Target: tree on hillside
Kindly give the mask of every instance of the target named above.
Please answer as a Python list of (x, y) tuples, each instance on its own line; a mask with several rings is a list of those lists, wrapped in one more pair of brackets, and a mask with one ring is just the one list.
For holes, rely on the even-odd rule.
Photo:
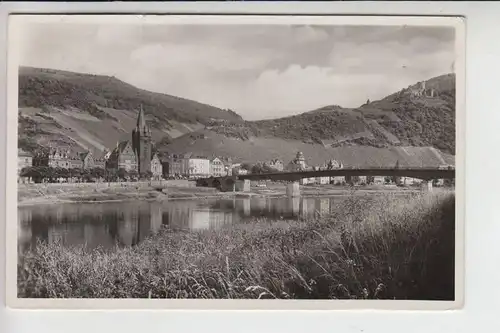
[(45, 175), (49, 182), (53, 183), (56, 176), (56, 169), (52, 167), (45, 167), (44, 171)]
[(98, 180), (104, 178), (105, 174), (105, 170), (103, 168), (99, 167), (95, 167), (91, 169), (90, 172), (91, 177)]
[(129, 177), (129, 173), (124, 168), (120, 168), (119, 170), (118, 168), (117, 175), (120, 180), (125, 180)]
[[(395, 184), (399, 185), (401, 181), (401, 177), (395, 176), (393, 176), (392, 179)], [(395, 169), (400, 169), (400, 164), (399, 159), (398, 159), (395, 166)]]
[(269, 166), (270, 165), (260, 163), (256, 163), (251, 169), (251, 173), (257, 174), (270, 173), (274, 172), (276, 171)]
[(134, 181), (139, 179), (140, 177), (139, 178), (139, 173), (135, 170), (134, 169), (129, 171), (128, 170), (128, 174), (129, 180), (134, 180)]
[(66, 182), (69, 176), (69, 170), (64, 168), (58, 167), (56, 167), (54, 173), (56, 178), (58, 179), (62, 178), (66, 180)]
[(23, 177), (28, 177), (32, 179), (36, 183), (40, 183), (44, 181), (45, 180), (47, 180), (52, 183), (57, 176), (57, 173), (55, 168), (44, 166), (31, 166), (33, 167), (29, 167), (23, 168), (23, 169), (20, 174)]
[(345, 176), (345, 182), (351, 186), (355, 186), (354, 185), (359, 183), (360, 179), (359, 176), (351, 176), (347, 175), (349, 176)]
[(252, 164), (248, 163), (242, 163), (241, 165), (241, 169), (248, 170), (246, 171), (251, 171), (253, 166)]
[(139, 177), (142, 180), (149, 180), (151, 179), (153, 175), (151, 171), (149, 170), (147, 171), (146, 171), (140, 174)]
[(105, 175), (104, 177), (107, 182), (110, 182), (115, 181), (118, 179), (117, 170), (115, 169), (105, 169)]
[(84, 182), (94, 182), (94, 177), (91, 169), (80, 169), (81, 171), (81, 177)]
[(33, 181), (37, 182), (35, 178), (37, 177), (35, 170), (36, 167), (26, 167), (21, 170), (20, 175), (21, 177), (25, 177), (33, 179)]
[(69, 178), (77, 178), (79, 182), (80, 181), (81, 181), (82, 174), (81, 169), (77, 168), (71, 168), (68, 170), (68, 174)]

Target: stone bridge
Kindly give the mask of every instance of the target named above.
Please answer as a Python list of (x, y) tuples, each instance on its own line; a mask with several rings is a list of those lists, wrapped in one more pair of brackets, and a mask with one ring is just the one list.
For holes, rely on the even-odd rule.
[(263, 180), (277, 180), (290, 182), (287, 188), (287, 193), (291, 196), (300, 195), (298, 180), (306, 178), (326, 177), (379, 176), (406, 177), (420, 179), (423, 181), (422, 186), (424, 190), (432, 190), (432, 180), (437, 179), (455, 179), (455, 168), (356, 168), (343, 168), (341, 169), (307, 171), (284, 172), (238, 175), (197, 179), (197, 186), (214, 187), (222, 191), (241, 191), (245, 192), (250, 191), (250, 181)]

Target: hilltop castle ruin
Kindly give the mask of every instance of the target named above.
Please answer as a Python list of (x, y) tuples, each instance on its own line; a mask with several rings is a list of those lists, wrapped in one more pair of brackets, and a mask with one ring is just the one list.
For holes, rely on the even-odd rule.
[(412, 86), (408, 87), (409, 92), (412, 97), (437, 97), (437, 92), (432, 88), (428, 88), (426, 87), (426, 83), (427, 82), (423, 81), (416, 84), (418, 85), (412, 87)]

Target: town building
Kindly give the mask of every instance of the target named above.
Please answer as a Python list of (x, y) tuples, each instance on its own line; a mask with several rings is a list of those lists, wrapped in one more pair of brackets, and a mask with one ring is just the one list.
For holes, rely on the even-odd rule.
[(296, 157), (291, 161), (289, 163), (286, 168), (286, 170), (290, 172), (297, 171), (305, 171), (307, 167), (303, 153), (299, 151), (298, 153), (297, 151)]
[[(321, 185), (329, 184), (330, 182), (330, 178), (332, 177), (315, 177), (313, 181), (315, 183)], [(327, 168), (323, 167), (313, 167), (312, 169), (315, 171), (325, 170)]]
[(111, 151), (107, 149), (106, 148), (103, 152), (103, 156), (102, 159), (107, 162), (108, 158), (109, 159), (112, 152), (113, 151)]
[(75, 154), (77, 155), (69, 155), (67, 159), (68, 165), (69, 166), (64, 168), (68, 169), (84, 169), (84, 164), (83, 157), (79, 154)]
[(166, 179), (170, 178), (169, 172), (170, 166), (169, 160), (166, 158), (160, 159), (162, 166), (163, 177)]
[[(315, 183), (319, 184), (341, 184), (345, 182), (345, 177), (341, 176), (337, 176), (335, 177), (316, 177)], [(321, 167), (316, 167), (315, 170), (326, 170), (341, 169), (343, 168), (343, 164), (336, 160), (332, 159), (328, 161)]]
[(220, 158), (216, 157), (211, 160), (210, 161), (210, 175), (216, 177), (220, 177), (226, 174), (225, 167), (224, 163), (223, 162)]
[(132, 148), (136, 156), (137, 170), (140, 175), (144, 174), (149, 171), (151, 171), (152, 151), (152, 145), (151, 130), (146, 123), (144, 112), (142, 106), (141, 106), (137, 120), (136, 128), (132, 132)]
[(18, 149), (18, 174), (20, 173), (23, 168), (30, 167), (33, 165), (33, 158), (32, 154), (21, 149)]
[(50, 148), (47, 154), (43, 153), (38, 157), (40, 157), (38, 165), (47, 166), (54, 168), (63, 168), (67, 169), (71, 168), (70, 161), (70, 150), (66, 148)]
[(231, 167), (231, 175), (245, 175), (249, 173), (249, 171), (241, 167), (241, 164), (233, 164)]
[(32, 154), (21, 149), (18, 149), (18, 168), (17, 166), (18, 172), (18, 182), (21, 183), (26, 183), (29, 181), (29, 177), (21, 177), (21, 173), (24, 168), (31, 167), (33, 164), (33, 158)]
[(112, 151), (107, 162), (106, 168), (111, 170), (115, 170), (124, 169), (127, 171), (137, 171), (137, 162), (136, 155), (129, 140), (127, 140), (118, 143), (116, 148)]
[(174, 155), (168, 157), (164, 159), (162, 164), (164, 177), (168, 178), (169, 177), (177, 177), (182, 176), (183, 162), (183, 156), (174, 154)]
[[(312, 170), (313, 168), (307, 166), (303, 152), (298, 151), (295, 158), (289, 162), (285, 169), (288, 172), (296, 172), (301, 171)], [(302, 185), (311, 184), (316, 182), (316, 177), (312, 177), (314, 178), (303, 178), (298, 182)]]
[(278, 159), (274, 159), (267, 163), (269, 167), (279, 172), (282, 172), (284, 169), (284, 165), (282, 161)]
[(182, 174), (190, 178), (201, 178), (210, 176), (210, 161), (207, 157), (201, 156), (195, 156), (188, 154), (183, 158), (182, 169)]
[(157, 154), (154, 154), (150, 162), (152, 175), (154, 180), (159, 180), (162, 178), (163, 174), (163, 167), (161, 162)]
[(420, 184), (423, 181), (421, 180), (416, 178), (408, 177), (399, 177), (399, 181), (398, 185), (403, 186), (411, 186)]
[(232, 168), (233, 162), (231, 157), (224, 157), (220, 158), (222, 159), (224, 166), (224, 175), (227, 176), (231, 176), (232, 174)]
[(230, 164), (225, 164), (224, 169), (225, 167), (225, 175), (228, 176), (232, 176), (233, 169), (232, 169)]
[(163, 171), (163, 167), (159, 157), (152, 154), (152, 145), (151, 130), (146, 122), (144, 112), (141, 105), (138, 116), (136, 126), (132, 132), (131, 139), (119, 142), (114, 150), (110, 153), (106, 152), (103, 158), (106, 162), (106, 168), (115, 170), (124, 169), (127, 171), (136, 171), (142, 176), (148, 172), (153, 173), (157, 178), (162, 176)]
[(82, 161), (82, 165), (83, 169), (90, 169), (95, 167), (95, 162), (93, 154), (89, 151), (79, 154)]
[(96, 168), (100, 168), (105, 169), (106, 167), (107, 158), (106, 158), (104, 154), (102, 157), (94, 157), (94, 167)]
[(151, 130), (146, 123), (143, 109), (141, 108), (138, 115), (136, 126), (132, 132), (131, 140), (125, 140), (117, 143), (116, 147), (112, 151), (104, 150), (101, 156), (96, 156), (90, 151), (71, 155), (69, 148), (51, 148), (46, 151), (39, 151), (32, 159), (32, 166), (46, 166), (54, 168), (58, 168), (71, 169), (75, 168), (82, 169), (103, 168), (111, 170), (116, 170), (123, 169), (129, 172), (134, 171), (144, 174), (150, 171), (157, 178), (161, 178), (163, 173), (163, 166), (158, 156), (152, 154), (152, 149)]

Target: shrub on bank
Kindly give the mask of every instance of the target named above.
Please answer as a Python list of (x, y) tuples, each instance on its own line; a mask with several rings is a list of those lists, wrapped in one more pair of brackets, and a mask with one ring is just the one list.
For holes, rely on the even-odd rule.
[(455, 224), (454, 195), (450, 193), (433, 193), (400, 197), (389, 194), (378, 196), (351, 196), (333, 209), (330, 215), (307, 221), (271, 221), (264, 219), (211, 231), (197, 232), (174, 232), (166, 228), (135, 247), (106, 252), (99, 250), (88, 251), (83, 248), (66, 248), (58, 244), (39, 244), (33, 251), (24, 255), (18, 266), (18, 297), (82, 298), (285, 298), (308, 299), (314, 298), (361, 299), (395, 299), (452, 300), (454, 296), (454, 231)]

